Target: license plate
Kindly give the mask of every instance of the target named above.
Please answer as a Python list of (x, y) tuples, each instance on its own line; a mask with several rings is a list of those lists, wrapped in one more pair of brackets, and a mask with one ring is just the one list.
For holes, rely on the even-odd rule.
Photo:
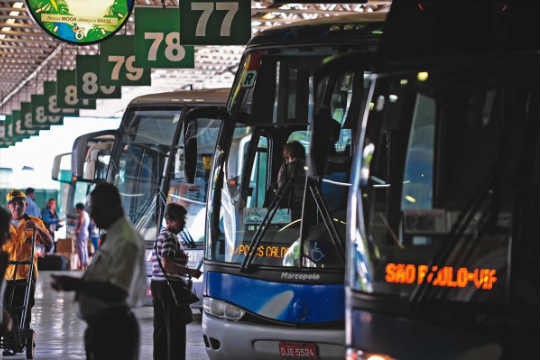
[(303, 343), (283, 342), (279, 342), (279, 350), (281, 358), (289, 358), (312, 359), (318, 359), (318, 348), (316, 344), (310, 343)]

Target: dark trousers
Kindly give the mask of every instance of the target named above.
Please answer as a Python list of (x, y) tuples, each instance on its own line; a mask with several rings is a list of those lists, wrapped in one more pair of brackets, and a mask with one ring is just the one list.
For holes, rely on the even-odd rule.
[[(6, 286), (4, 298), (4, 307), (12, 318), (14, 328), (18, 328), (20, 319), (22, 315), (24, 307), (24, 297), (26, 289), (27, 280), (11, 280), (6, 282)], [(28, 310), (24, 325), (25, 328), (29, 328), (31, 320), (31, 310), (34, 305), (35, 281), (33, 281), (30, 289)]]
[(151, 289), (153, 298), (154, 314), (154, 330), (153, 334), (154, 342), (154, 360), (182, 360), (186, 359), (186, 324), (192, 320), (189, 305), (179, 307), (175, 305), (171, 292), (166, 281), (151, 281)]
[(86, 355), (88, 360), (138, 360), (139, 356), (139, 348), (140, 338), (138, 322), (130, 309), (126, 307), (110, 309), (101, 312), (96, 316), (86, 320), (88, 325), (84, 335)]

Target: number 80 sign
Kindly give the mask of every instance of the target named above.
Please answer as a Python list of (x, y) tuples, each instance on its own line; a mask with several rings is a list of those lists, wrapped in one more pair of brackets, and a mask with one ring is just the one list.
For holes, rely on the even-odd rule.
[(180, 3), (180, 27), (181, 41), (183, 44), (198, 45), (244, 45), (251, 37), (251, 0), (240, 0), (232, 1), (228, 0), (220, 1), (190, 0), (182, 0)]

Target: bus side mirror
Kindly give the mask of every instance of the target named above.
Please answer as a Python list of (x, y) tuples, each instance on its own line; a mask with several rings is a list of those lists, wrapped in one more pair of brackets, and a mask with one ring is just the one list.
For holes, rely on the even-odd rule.
[(197, 156), (198, 149), (197, 148), (197, 121), (188, 121), (185, 123), (184, 134), (184, 170), (187, 183), (194, 183), (196, 174)]
[(71, 153), (64, 153), (56, 156), (53, 161), (52, 171), (51, 175), (51, 179), (62, 183), (72, 183), (71, 158)]
[(77, 181), (94, 182), (105, 180), (105, 176), (107, 172), (110, 158), (116, 140), (117, 134), (116, 130), (105, 130), (82, 135), (75, 139), (73, 146), (71, 162), (72, 164), (71, 168), (73, 179)]

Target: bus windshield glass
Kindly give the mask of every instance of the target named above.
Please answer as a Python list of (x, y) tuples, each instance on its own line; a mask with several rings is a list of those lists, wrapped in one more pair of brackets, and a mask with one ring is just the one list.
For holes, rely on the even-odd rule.
[(125, 126), (121, 131), (120, 146), (120, 153), (115, 174), (114, 181), (120, 192), (124, 209), (131, 220), (146, 239), (155, 239), (157, 228), (156, 209), (160, 184), (166, 158), (172, 143), (181, 114), (180, 110), (135, 110), (130, 113)]
[[(336, 123), (335, 131), (328, 135), (334, 140), (331, 154), (335, 162), (328, 168), (323, 181), (311, 191), (306, 179), (306, 156), (310, 143), (310, 131), (307, 125), (309, 76), (320, 57), (287, 56), (267, 55), (253, 52), (244, 59), (244, 70), (236, 87), (230, 104), (237, 119), (246, 119), (224, 127), (214, 160), (213, 184), (210, 193), (212, 207), (208, 209), (206, 258), (210, 260), (242, 265), (249, 253), (253, 253), (248, 265), (280, 267), (329, 268), (340, 269), (344, 267), (343, 252), (339, 253), (337, 244), (345, 240), (345, 215), (350, 165), (351, 130), (347, 128), (345, 119), (348, 112), (352, 82), (345, 82), (335, 95), (332, 109)], [(318, 208), (324, 206), (328, 213), (324, 215)], [(245, 78), (250, 74), (256, 78)], [(304, 206), (304, 195), (307, 199)]]
[(206, 198), (213, 155), (221, 124), (221, 120), (202, 117), (194, 119), (190, 119), (190, 124), (195, 130), (192, 135), (196, 143), (197, 155), (195, 171), (195, 177), (193, 183), (188, 183), (185, 175), (184, 166), (184, 161), (185, 155), (183, 145), (183, 133), (179, 138), (179, 142), (175, 150), (173, 159), (174, 165), (167, 195), (167, 203), (172, 202), (178, 203), (185, 207), (187, 211), (186, 224), (183, 232), (183, 236), (188, 238), (183, 241), (192, 246), (204, 244), (204, 228), (206, 212)]
[[(518, 97), (507, 76), (502, 80), (491, 74), (475, 72), (474, 76), (454, 70), (447, 72), (419, 72), (372, 77), (373, 94), (368, 103), (369, 115), (354, 181), (356, 189), (352, 198), (352, 216), (359, 225), (352, 229), (349, 259), (352, 265), (348, 274), (352, 288), (364, 292), (398, 296), (414, 301), (423, 299), (458, 302), (506, 302), (509, 288), (509, 251), (514, 227), (515, 185), (521, 181), (515, 175), (523, 160), (518, 143), (526, 137), (527, 122), (532, 121), (526, 111), (538, 97), (524, 88)], [(508, 113), (502, 110), (511, 103), (512, 111)]]

